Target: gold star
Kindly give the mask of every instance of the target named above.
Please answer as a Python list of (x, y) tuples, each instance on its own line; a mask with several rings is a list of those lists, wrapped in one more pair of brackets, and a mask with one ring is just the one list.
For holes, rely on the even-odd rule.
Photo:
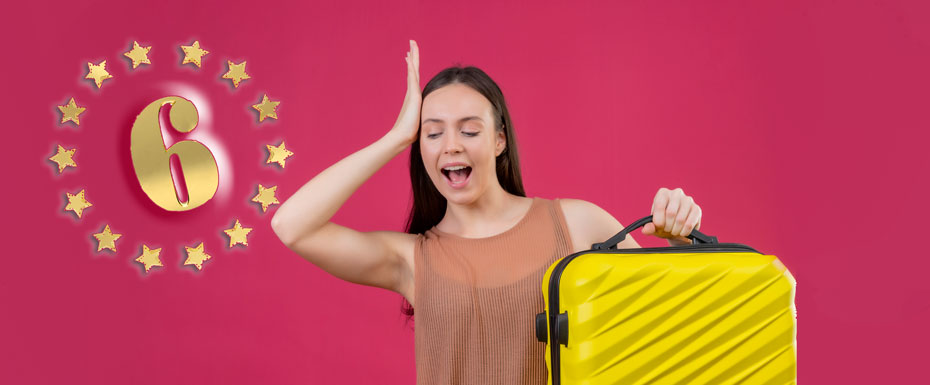
[(80, 124), (79, 119), (79, 115), (84, 112), (86, 108), (77, 106), (75, 102), (73, 96), (67, 105), (58, 106), (58, 108), (62, 114), (62, 118), (61, 122), (62, 124), (68, 121), (72, 121), (78, 125)]
[(104, 230), (100, 233), (92, 234), (98, 241), (98, 246), (97, 250), (98, 252), (104, 249), (109, 249), (116, 253), (116, 248), (115, 241), (123, 235), (121, 234), (112, 233), (110, 229), (109, 225), (106, 225)]
[(209, 51), (200, 48), (200, 44), (199, 41), (195, 41), (191, 46), (181, 46), (185, 56), (181, 64), (192, 63), (201, 68), (201, 62), (203, 56), (209, 53)]
[(207, 260), (213, 258), (204, 252), (204, 246), (202, 241), (198, 246), (194, 247), (189, 247), (185, 246), (186, 251), (188, 256), (183, 265), (195, 265), (198, 270), (202, 270), (202, 264)]
[(225, 233), (230, 237), (230, 241), (229, 246), (230, 248), (236, 244), (242, 244), (248, 247), (247, 239), (247, 235), (253, 228), (243, 228), (240, 223), (238, 218), (233, 228), (224, 230)]
[(278, 146), (266, 145), (269, 155), (265, 163), (278, 163), (280, 167), (285, 168), (285, 160), (289, 157), (293, 155), (293, 153), (285, 148), (285, 143), (282, 139), (282, 142)]
[(58, 164), (58, 168), (60, 174), (64, 169), (69, 166), (74, 167), (78, 167), (72, 157), (77, 149), (66, 149), (62, 146), (58, 145), (57, 153), (53, 156), (48, 159)]
[(260, 112), (260, 122), (264, 120), (267, 117), (277, 119), (276, 112), (276, 108), (280, 103), (280, 101), (272, 101), (268, 98), (267, 94), (265, 94), (261, 103), (253, 105), (252, 107)]
[(93, 206), (90, 202), (85, 199), (85, 191), (83, 188), (78, 194), (74, 195), (66, 192), (67, 197), (69, 202), (65, 208), (65, 211), (72, 211), (81, 219), (83, 209)]
[(246, 60), (239, 64), (235, 64), (231, 61), (228, 61), (229, 71), (221, 77), (224, 79), (228, 79), (232, 80), (233, 85), (237, 88), (241, 80), (250, 79), (250, 76), (245, 72)]
[(134, 41), (132, 50), (124, 53), (124, 57), (125, 56), (131, 59), (132, 63), (133, 69), (137, 68), (138, 65), (143, 64), (151, 64), (150, 60), (148, 59), (147, 55), (151, 48), (151, 46), (147, 47), (143, 47), (139, 45), (137, 41)]
[(251, 201), (261, 203), (263, 211), (264, 212), (266, 211), (268, 206), (272, 204), (278, 204), (280, 203), (275, 196), (275, 191), (278, 186), (273, 186), (269, 188), (265, 188), (263, 185), (259, 184), (259, 191), (255, 197), (253, 197)]
[(144, 265), (145, 271), (147, 273), (151, 267), (158, 266), (163, 266), (162, 262), (160, 261), (159, 256), (161, 248), (153, 249), (149, 249), (147, 245), (143, 244), (143, 250), (141, 255), (134, 260)]
[(105, 68), (106, 64), (106, 59), (99, 64), (95, 65), (89, 62), (87, 63), (88, 67), (88, 73), (85, 77), (85, 79), (94, 79), (95, 83), (98, 88), (101, 88), (102, 82), (107, 79), (114, 77), (108, 73)]

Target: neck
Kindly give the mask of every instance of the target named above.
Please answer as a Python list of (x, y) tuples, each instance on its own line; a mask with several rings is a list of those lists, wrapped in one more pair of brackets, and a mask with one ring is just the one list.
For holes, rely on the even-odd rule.
[(443, 218), (437, 226), (438, 229), (444, 232), (461, 236), (474, 238), (491, 236), (502, 232), (513, 226), (520, 221), (527, 212), (527, 208), (532, 202), (532, 198), (522, 197), (514, 195), (497, 186), (497, 188), (483, 194), (473, 202), (465, 203), (456, 203), (448, 200), (446, 210)]

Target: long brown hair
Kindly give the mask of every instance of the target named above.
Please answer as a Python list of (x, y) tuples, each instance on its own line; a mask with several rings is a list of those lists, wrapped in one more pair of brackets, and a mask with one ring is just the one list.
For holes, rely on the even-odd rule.
[[(460, 83), (468, 86), (482, 94), (492, 104), (496, 131), (503, 131), (506, 138), (506, 148), (496, 159), (496, 171), (499, 183), (505, 191), (518, 196), (526, 196), (523, 185), (519, 162), (517, 143), (508, 109), (503, 95), (498, 85), (481, 69), (471, 66), (466, 67), (454, 66), (442, 70), (426, 84), (422, 93), (423, 100), (432, 92), (447, 85)], [(438, 224), (445, 214), (447, 202), (432, 182), (423, 163), (419, 146), (420, 141), (419, 136), (411, 146), (409, 165), (411, 183), (413, 194), (413, 201), (406, 224), (406, 232), (412, 234), (421, 234)], [(409, 322), (414, 314), (414, 309), (404, 297), (401, 309)]]

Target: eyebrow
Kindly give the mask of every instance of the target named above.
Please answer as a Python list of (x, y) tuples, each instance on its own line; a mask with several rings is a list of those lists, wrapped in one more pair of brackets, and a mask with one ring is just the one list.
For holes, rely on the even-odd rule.
[[(482, 124), (484, 120), (477, 116), (467, 116), (469, 117), (465, 117), (458, 120), (460, 123), (463, 122), (471, 120), (477, 120), (482, 122)], [(431, 122), (443, 123), (443, 120), (434, 118), (431, 118), (427, 119), (422, 122), (423, 124)]]

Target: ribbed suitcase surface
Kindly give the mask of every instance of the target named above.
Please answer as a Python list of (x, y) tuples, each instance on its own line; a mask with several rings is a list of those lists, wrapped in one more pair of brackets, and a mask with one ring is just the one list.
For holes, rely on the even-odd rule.
[(550, 266), (542, 280), (546, 311), (537, 322), (539, 338), (547, 341), (546, 358), (550, 384), (790, 384), (796, 382), (796, 315), (794, 305), (795, 280), (775, 256), (760, 253), (745, 245), (727, 242), (663, 248), (589, 250), (566, 257)]

